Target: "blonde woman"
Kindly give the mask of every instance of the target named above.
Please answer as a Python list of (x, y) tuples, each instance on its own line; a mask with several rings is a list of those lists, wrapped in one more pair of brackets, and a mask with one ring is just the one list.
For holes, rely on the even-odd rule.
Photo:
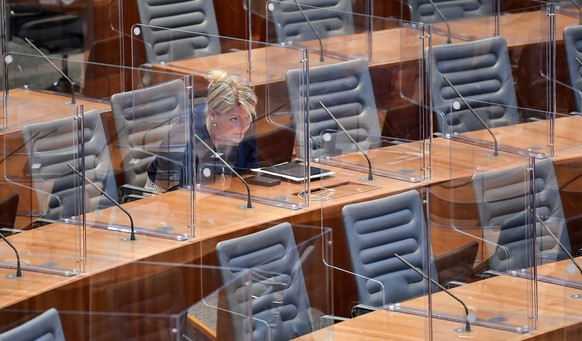
[[(258, 166), (258, 155), (254, 136), (246, 136), (256, 117), (256, 111), (257, 98), (251, 85), (237, 76), (220, 71), (212, 71), (207, 77), (208, 89), (205, 103), (195, 106), (194, 121), (195, 133), (224, 160), (240, 174)], [(146, 187), (162, 193), (172, 185), (177, 186), (191, 185), (193, 175), (191, 171), (186, 171), (189, 175), (186, 180), (182, 175), (179, 180), (169, 181), (168, 176), (168, 170), (181, 173), (186, 169), (192, 169), (186, 166), (192, 164), (190, 156), (191, 146), (195, 145), (195, 163), (199, 181), (214, 181), (218, 176), (223, 179), (225, 174), (229, 173), (228, 168), (210, 151), (198, 141), (194, 140), (186, 144), (186, 152), (181, 153), (181, 161), (173, 157), (171, 162), (161, 157), (157, 157), (148, 168), (148, 179)], [(176, 167), (179, 162), (185, 167)]]

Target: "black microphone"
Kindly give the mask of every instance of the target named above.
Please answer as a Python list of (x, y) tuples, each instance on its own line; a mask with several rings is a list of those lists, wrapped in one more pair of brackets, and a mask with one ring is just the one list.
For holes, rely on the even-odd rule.
[(86, 177), (75, 168), (71, 165), (67, 163), (67, 166), (73, 170), (77, 175), (86, 181), (95, 188), (108, 199), (116, 206), (124, 212), (128, 217), (130, 221), (130, 236), (129, 241), (136, 241), (137, 239), (135, 235), (134, 223), (132, 217), (128, 211), (126, 210), (115, 200), (92, 181)]
[(318, 102), (321, 106), (343, 131), (351, 141), (358, 149), (364, 156), (366, 158), (368, 165), (368, 179), (366, 180), (372, 181), (373, 179), (373, 174), (371, 162), (367, 155), (362, 149), (359, 145), (348, 132), (345, 128), (335, 117), (321, 101)]
[(563, 252), (564, 252), (581, 274), (582, 274), (582, 269), (579, 264), (575, 261), (574, 257), (570, 253), (553, 233), (545, 224), (537, 214), (531, 209), (530, 209), (535, 218), (540, 224), (548, 233), (551, 237), (557, 244)]
[(64, 78), (70, 83), (71, 89), (71, 104), (76, 104), (75, 93), (74, 87), (75, 83), (59, 68), (38, 48), (27, 38), (24, 38), (26, 42), (32, 46), (37, 52), (39, 54)]
[(21, 267), (19, 254), (17, 250), (13, 244), (1, 233), (0, 232), (0, 237), (14, 250), (16, 257), (17, 261), (16, 268), (16, 274), (14, 275), (8, 276), (11, 277), (22, 277)]
[(494, 147), (493, 156), (498, 156), (499, 151), (498, 146), (498, 142), (496, 137), (487, 125), (482, 119), (474, 110), (466, 100), (444, 74), (441, 74), (443, 78), (448, 84), (456, 94), (467, 107), (474, 116), (482, 125), (489, 133), (492, 137), (494, 141)]
[(443, 20), (443, 22), (446, 26), (447, 30), (447, 39), (446, 43), (449, 44), (452, 42), (450, 28), (447, 20), (443, 14), (434, 2), (433, 0), (429, 0), (429, 1), (435, 10)]
[(581, 24), (582, 26), (582, 11), (580, 7), (576, 1), (577, 0), (570, 0), (573, 5), (577, 8), (579, 15), (579, 24)]
[(395, 254), (395, 258), (396, 257), (410, 268), (431, 282), (436, 285), (442, 290), (459, 302), (464, 308), (466, 316), (465, 332), (471, 332), (470, 318), (471, 320), (475, 317), (469, 313), (468, 309), (465, 303), (450, 291), (433, 279), (428, 277), (426, 274), (407, 261), (397, 254)]
[(219, 160), (234, 174), (242, 181), (245, 186), (247, 190), (247, 203), (246, 208), (250, 209), (251, 207), (252, 209), (251, 197), (251, 193), (248, 184), (241, 175), (232, 168), (225, 160), (221, 158), (219, 154), (212, 149), (207, 143), (196, 134), (193, 135), (203, 144), (205, 148), (211, 152), (213, 156)]
[(298, 1), (299, 0), (295, 0), (295, 3), (308, 24), (318, 40), (320, 47), (320, 62), (324, 62), (323, 49), (323, 47), (322, 40), (317, 31), (313, 25), (310, 20), (304, 12), (301, 6)]

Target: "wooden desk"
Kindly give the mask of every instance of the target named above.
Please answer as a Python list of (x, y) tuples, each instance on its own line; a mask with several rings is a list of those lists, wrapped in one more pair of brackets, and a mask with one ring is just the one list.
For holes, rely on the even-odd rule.
[[(436, 340), (463, 339), (468, 338), (483, 340), (501, 339), (506, 340), (577, 340), (582, 332), (582, 317), (579, 313), (578, 300), (571, 295), (580, 294), (580, 289), (574, 289), (538, 282), (537, 287), (538, 291), (539, 317), (537, 330), (524, 333), (520, 333), (485, 327), (474, 324), (470, 333), (456, 331), (456, 329), (465, 327), (463, 322), (454, 322), (437, 319), (432, 320), (432, 337)], [(427, 340), (431, 334), (428, 318), (403, 312), (380, 310), (332, 326), (298, 338), (296, 340), (352, 340), (356, 338), (369, 340), (384, 339)], [(508, 323), (512, 322), (511, 311), (517, 314), (519, 322), (527, 321), (528, 312), (524, 300), (527, 285), (525, 279), (508, 276), (498, 276), (452, 289), (451, 291), (473, 309), (477, 322), (502, 317), (506, 318)], [(459, 303), (444, 292), (438, 292), (432, 295), (433, 312), (456, 316), (464, 316), (463, 308)], [(403, 307), (427, 311), (428, 301), (426, 296), (402, 303)], [(543, 271), (545, 265), (539, 268)]]
[[(0, 158), (5, 177), (14, 181), (22, 183), (30, 183), (30, 177), (27, 153), (21, 131), (22, 127), (27, 124), (63, 118), (76, 115), (77, 106), (70, 105), (71, 95), (21, 89), (9, 89), (7, 101), (0, 104), (2, 111), (7, 110), (8, 116), (1, 119), (0, 124), (5, 128), (0, 134), (0, 145), (3, 152)], [(0, 187), (0, 196), (16, 191), (20, 196), (16, 228), (25, 228), (31, 225), (33, 218), (29, 213), (34, 211), (37, 206), (37, 199), (31, 190), (2, 181)], [(103, 113), (103, 117), (110, 116), (110, 104), (106, 102), (77, 97), (77, 105), (82, 105), (85, 112), (91, 110), (97, 110)], [(3, 108), (7, 102), (8, 108)]]
[[(0, 317), (0, 324), (6, 326), (26, 314), (21, 311), (37, 311), (53, 306), (68, 313), (63, 318), (63, 323), (73, 339), (85, 339), (96, 329), (87, 312), (94, 308), (104, 312), (109, 307), (91, 306), (102, 298), (103, 292), (108, 286), (127, 281), (127, 273), (132, 273), (137, 261), (154, 261), (175, 264), (215, 264), (214, 247), (217, 241), (250, 233), (279, 222), (288, 221), (295, 224), (320, 225), (333, 228), (333, 264), (346, 270), (350, 268), (341, 231), (341, 209), (345, 204), (378, 198), (411, 189), (418, 189), (441, 185), (451, 180), (452, 176), (462, 178), (471, 176), (481, 160), (485, 160), (486, 150), (481, 148), (465, 148), (456, 163), (449, 160), (457, 154), (451, 154), (450, 148), (459, 145), (452, 141), (436, 139), (432, 157), (435, 176), (432, 180), (419, 183), (412, 183), (377, 176), (373, 183), (362, 181), (366, 174), (348, 169), (333, 168), (337, 175), (316, 183), (329, 187), (348, 183), (352, 186), (361, 186), (367, 190), (346, 189), (341, 196), (328, 201), (312, 202), (311, 206), (297, 211), (258, 204), (251, 210), (242, 210), (238, 208), (244, 201), (221, 196), (201, 194), (197, 196), (195, 238), (187, 241), (172, 241), (138, 235), (137, 243), (120, 242), (120, 233), (91, 228), (87, 231), (88, 237), (88, 258), (86, 264), (86, 272), (70, 278), (25, 273), (25, 277), (18, 279), (0, 278), (1, 286), (7, 290), (0, 300), (4, 312)], [(186, 191), (176, 191), (128, 204), (128, 208), (136, 220), (136, 226), (157, 229), (172, 211), (172, 226), (185, 228), (189, 220), (185, 210), (175, 211), (175, 207), (184, 207), (188, 197)], [(71, 227), (55, 224), (10, 237), (16, 247), (40, 252), (58, 257), (60, 262), (75, 261), (74, 238), (70, 236)], [(334, 289), (334, 313), (345, 316), (356, 299), (352, 276), (334, 272), (332, 281), (348, 285), (336, 285)], [(112, 221), (127, 225), (127, 217), (114, 207), (100, 212), (100, 216), (89, 214), (89, 220)], [(200, 288), (201, 282), (200, 277), (193, 278), (191, 273), (183, 273), (185, 284)], [(513, 127), (498, 128), (500, 134), (515, 132), (514, 138), (521, 136), (525, 127)], [(200, 291), (188, 292), (184, 302), (194, 302), (202, 296)], [(574, 158), (580, 156), (579, 148), (572, 148), (563, 158)], [(498, 162), (503, 166), (512, 166), (513, 159), (500, 157)], [(571, 118), (561, 121), (570, 129), (564, 132), (575, 132)], [(299, 185), (285, 184), (285, 191), (298, 191)], [(232, 191), (238, 191), (239, 182), (231, 181)], [(37, 237), (48, 233), (57, 239)], [(13, 273), (9, 270), (0, 269), (0, 274)], [(533, 130), (538, 129), (538, 123), (530, 123)], [(251, 187), (251, 191), (266, 190)], [(81, 324), (87, 328), (77, 330)], [(73, 255), (63, 257), (72, 251)], [(137, 300), (145, 298), (138, 295)]]
[[(382, 134), (386, 136), (416, 140), (425, 138), (419, 130), (420, 120), (418, 106), (403, 98), (408, 97), (418, 100), (418, 85), (416, 81), (425, 76), (419, 74), (418, 59), (422, 52), (418, 37), (399, 28), (386, 28), (373, 32), (371, 39), (372, 43), (369, 62), (377, 108), (381, 110)], [(509, 13), (500, 16), (501, 33), (507, 40), (519, 107), (547, 110), (547, 83), (537, 72), (543, 67), (541, 62), (545, 47), (546, 37), (540, 26), (545, 14), (540, 11)], [(195, 76), (195, 83), (205, 86), (204, 75), (212, 69), (224, 69), (225, 71), (247, 76), (254, 83), (259, 99), (258, 114), (259, 118), (265, 115), (264, 110), (288, 111), (286, 87), (283, 82), (285, 72), (294, 64), (287, 62), (293, 58), (299, 58), (291, 53), (283, 59), (269, 58), (268, 76), (264, 76), (266, 59), (261, 59), (261, 52), (256, 49), (252, 52), (261, 62), (250, 74), (246, 63), (247, 51), (240, 51), (219, 55), (185, 60), (154, 66), (155, 69), (190, 74)], [(364, 34), (355, 34), (348, 36), (327, 38), (322, 41), (327, 62), (358, 58), (368, 58), (368, 36)], [(474, 39), (493, 34), (492, 18), (472, 19), (451, 22), (452, 31), (461, 32)], [(557, 62), (558, 80), (569, 85), (566, 67), (560, 67), (566, 65), (561, 33), (566, 26), (577, 24), (576, 18), (562, 13), (556, 13), (557, 42)], [(563, 87), (558, 87), (558, 112), (566, 113), (573, 110), (573, 93)], [(318, 41), (300, 42), (297, 46), (319, 49)], [(442, 33), (433, 33), (432, 44), (441, 44), (445, 38)], [(319, 55), (315, 53), (310, 58), (310, 68), (319, 65)], [(489, 33), (484, 31), (484, 22), (492, 29)], [(463, 41), (458, 38), (453, 38), (455, 44)], [(268, 98), (269, 106), (264, 105)]]

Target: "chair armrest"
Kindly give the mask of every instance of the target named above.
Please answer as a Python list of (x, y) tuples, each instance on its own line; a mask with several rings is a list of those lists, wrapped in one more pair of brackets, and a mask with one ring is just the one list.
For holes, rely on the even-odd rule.
[(323, 315), (319, 317), (319, 323), (315, 329), (318, 330), (329, 326), (335, 323), (349, 320), (350, 318), (343, 317), (332, 315)]
[(148, 196), (161, 194), (158, 192), (153, 190), (138, 186), (128, 184), (124, 184), (118, 188), (118, 196), (121, 203), (123, 203), (134, 200), (139, 199), (145, 198), (149, 194)]
[(448, 289), (451, 288), (461, 286), (467, 284), (466, 282), (451, 280), (453, 281), (446, 282), (444, 286), (444, 287)]
[(371, 306), (363, 304), (358, 304), (353, 307), (351, 311), (351, 315), (352, 317), (356, 317), (379, 309), (378, 307)]

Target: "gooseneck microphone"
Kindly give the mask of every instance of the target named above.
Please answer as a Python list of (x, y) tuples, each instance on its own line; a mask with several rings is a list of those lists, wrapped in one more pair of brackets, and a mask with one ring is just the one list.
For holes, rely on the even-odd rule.
[(452, 42), (451, 35), (451, 31), (447, 20), (436, 4), (435, 4), (433, 0), (429, 0), (430, 3), (435, 10), (443, 20), (443, 22), (446, 26), (447, 30), (447, 39), (446, 43), (449, 44)]
[(71, 104), (76, 104), (76, 101), (74, 87), (75, 83), (58, 67), (38, 48), (27, 38), (24, 38), (26, 42), (34, 48), (37, 52), (39, 54), (64, 78), (70, 83), (71, 89)]
[(396, 259), (397, 258), (406, 265), (413, 270), (431, 282), (436, 285), (442, 290), (459, 302), (463, 307), (465, 311), (466, 317), (465, 332), (471, 332), (471, 325), (470, 319), (472, 318), (472, 314), (470, 314), (466, 305), (462, 300), (455, 295), (449, 290), (433, 279), (428, 277), (426, 274), (397, 254), (395, 254)]
[(0, 237), (12, 248), (15, 253), (17, 262), (16, 265), (16, 274), (14, 275), (10, 275), (10, 277), (20, 277), (24, 276), (22, 275), (20, 259), (18, 251), (14, 245), (1, 233), (0, 232)]
[(373, 174), (371, 162), (368, 156), (367, 155), (355, 140), (348, 132), (345, 128), (335, 117), (321, 101), (318, 102), (321, 106), (326, 112), (335, 122), (351, 141), (358, 149), (364, 156), (366, 158), (368, 165), (368, 179), (366, 180), (372, 181), (373, 179)]
[(73, 170), (80, 178), (84, 180), (96, 189), (116, 206), (125, 213), (128, 217), (130, 221), (130, 236), (129, 241), (136, 241), (137, 239), (135, 235), (135, 231), (133, 219), (130, 213), (126, 210), (115, 200), (98, 186), (93, 182), (82, 174), (76, 168), (71, 165), (67, 163), (67, 166)]
[(216, 158), (223, 164), (234, 174), (242, 181), (245, 186), (247, 190), (247, 203), (246, 208), (250, 209), (251, 207), (252, 209), (251, 197), (251, 193), (248, 184), (241, 175), (237, 172), (216, 152), (201, 138), (196, 134), (193, 135), (204, 145), (204, 146), (207, 150), (211, 152), (214, 157)]
[(567, 256), (582, 275), (582, 269), (571, 254), (553, 233), (550, 229), (532, 209), (530, 209), (530, 210), (535, 217), (535, 218), (540, 224), (548, 233), (560, 248)]
[(320, 47), (320, 62), (324, 62), (323, 49), (323, 45), (322, 40), (317, 31), (310, 20), (305, 13), (303, 9), (299, 3), (298, 0), (295, 0), (295, 3), (305, 20), (308, 24), (318, 40)]
[(494, 145), (493, 156), (498, 156), (499, 152), (498, 146), (498, 142), (496, 137), (491, 130), (483, 120), (474, 110), (471, 106), (455, 87), (449, 80), (445, 75), (442, 75), (443, 78), (448, 84), (456, 94), (467, 107), (469, 110), (474, 116), (489, 133), (493, 139), (494, 141)]

